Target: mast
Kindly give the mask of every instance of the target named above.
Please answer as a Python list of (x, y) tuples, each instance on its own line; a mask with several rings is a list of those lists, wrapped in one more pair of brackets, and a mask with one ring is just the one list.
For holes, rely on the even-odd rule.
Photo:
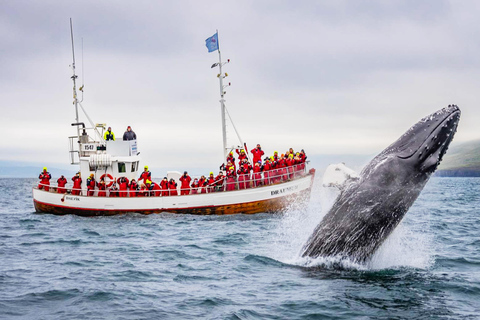
[[(78, 103), (76, 87), (76, 78), (78, 77), (75, 73), (75, 56), (74, 45), (73, 28), (72, 19), (70, 18), (71, 37), (72, 47), (72, 53), (73, 57), (72, 70), (73, 74), (71, 78), (73, 81), (73, 94), (75, 109), (75, 116), (76, 114), (75, 123), (78, 124), (79, 122), (78, 107)], [(80, 128), (77, 124), (77, 134), (80, 140)]]
[[(217, 49), (219, 56), (219, 62), (212, 65), (212, 68), (218, 65), (219, 69), (219, 73), (217, 76), (219, 79), (220, 98), (221, 112), (222, 125), (223, 147), (223, 158), (225, 161), (226, 157), (228, 148), (227, 147), (226, 122), (226, 112), (225, 101), (224, 97), (225, 93), (224, 88), (230, 85), (230, 83), (227, 85), (223, 85), (223, 80), (228, 74), (222, 72), (222, 66), (231, 61), (227, 58), (227, 62), (223, 63), (222, 64), (221, 53), (219, 46), (218, 35), (218, 30), (216, 30), (216, 34), (207, 40), (207, 41), (212, 38), (216, 37), (216, 43), (212, 49)], [(210, 47), (209, 50), (210, 52)]]

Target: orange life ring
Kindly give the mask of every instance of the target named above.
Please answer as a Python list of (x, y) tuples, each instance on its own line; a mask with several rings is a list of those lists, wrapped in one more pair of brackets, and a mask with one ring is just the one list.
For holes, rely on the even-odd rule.
[[(110, 180), (111, 181), (107, 184), (106, 185), (107, 188), (111, 187), (111, 186), (113, 183), (113, 176), (109, 174), (103, 174), (100, 178), (100, 180), (106, 178), (104, 177), (108, 177)], [(107, 182), (106, 180), (105, 183)]]

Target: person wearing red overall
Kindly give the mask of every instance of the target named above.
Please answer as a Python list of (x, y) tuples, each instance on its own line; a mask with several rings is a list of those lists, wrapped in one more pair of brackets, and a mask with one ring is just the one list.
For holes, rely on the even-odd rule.
[(129, 182), (127, 178), (125, 177), (120, 177), (117, 181), (119, 189), (119, 197), (127, 197), (127, 196), (128, 190), (127, 192)]
[(261, 158), (264, 154), (264, 152), (261, 148), (260, 144), (257, 144), (256, 148), (252, 149), (251, 152), (253, 155), (253, 163), (255, 163), (262, 160), (261, 159)]
[[(229, 152), (229, 154), (227, 156), (226, 160), (227, 166), (230, 161), (231, 165), (235, 168), (233, 169), (236, 170), (235, 163), (235, 158), (233, 156), (233, 152)], [(228, 173), (229, 169), (226, 168), (225, 169)]]
[(128, 186), (129, 190), (129, 197), (137, 197), (138, 189), (138, 185), (135, 179), (132, 179)]
[(44, 167), (43, 170), (39, 176), (40, 182), (38, 186), (38, 189), (43, 189), (48, 192), (49, 190), (51, 175), (47, 170), (47, 167)]
[(157, 183), (147, 180), (147, 184), (146, 185), (147, 189), (149, 192), (149, 196), (152, 197), (156, 197), (160, 196), (161, 192), (160, 190), (161, 190), (160, 186)]
[(162, 196), (169, 196), (168, 185), (168, 181), (167, 177), (164, 177), (160, 184), (162, 192), (161, 193)]
[(190, 187), (191, 187), (191, 194), (197, 194), (198, 192), (199, 186), (200, 188), (199, 182), (197, 178), (195, 178)]
[(177, 188), (177, 184), (173, 178), (172, 177), (168, 183), (169, 191), (170, 196), (176, 196), (178, 195)]
[(93, 196), (95, 192), (96, 183), (93, 172), (92, 175), (91, 173), (88, 179), (87, 177), (87, 196)]
[(142, 183), (140, 186), (140, 187), (137, 194), (138, 197), (143, 197), (148, 196), (146, 195), (150, 192), (147, 189), (146, 185)]
[(81, 175), (79, 171), (73, 178), (72, 176), (73, 185), (71, 193), (73, 195), (80, 195), (81, 189), (82, 180), (80, 175)]
[(261, 163), (260, 161), (256, 163), (255, 164), (253, 168), (253, 183), (255, 187), (261, 186), (262, 184), (262, 177), (261, 173), (262, 169)]
[(215, 183), (215, 177), (213, 176), (213, 172), (210, 172), (209, 176), (207, 180), (207, 188), (209, 193), (214, 192), (215, 192), (215, 187), (214, 189)]
[(217, 191), (224, 191), (224, 187), (225, 177), (223, 173), (223, 171), (220, 171), (218, 175), (215, 178), (216, 183), (215, 184), (216, 187), (215, 187)]
[(283, 157), (279, 159), (277, 168), (278, 172), (278, 179), (286, 181), (288, 178), (287, 171), (286, 166), (287, 168), (287, 164), (286, 161), (287, 157), (286, 155)]
[(288, 179), (293, 179), (294, 166), (295, 164), (294, 157), (293, 153), (292, 155), (291, 153), (285, 161), (287, 168), (288, 175)]
[(245, 181), (246, 179), (246, 175), (244, 166), (240, 166), (237, 172), (238, 176), (238, 180), (239, 190), (241, 190), (246, 189), (246, 185)]
[(57, 187), (57, 192), (62, 194), (66, 193), (66, 190), (65, 185), (67, 184), (67, 180), (62, 174), (61, 176), (57, 181), (58, 189)]
[(142, 179), (143, 181), (144, 185), (148, 179), (149, 180), (151, 181), (151, 173), (152, 172), (148, 171), (148, 166), (146, 166), (145, 165), (144, 170), (141, 174), (138, 180), (138, 182), (139, 184)]
[(98, 187), (98, 197), (106, 197), (106, 186), (104, 178), (101, 178), (97, 185)]
[(244, 159), (243, 162), (242, 166), (244, 169), (245, 178), (245, 182), (246, 188), (250, 188), (250, 179), (251, 181), (250, 173), (252, 169), (252, 165), (247, 161), (249, 160)]
[(226, 185), (226, 191), (231, 191), (235, 190), (236, 179), (235, 179), (236, 177), (233, 165), (228, 172), (227, 170)]
[(112, 185), (109, 189), (109, 196), (112, 197), (117, 197), (119, 196), (118, 193), (119, 190), (118, 187), (116, 180), (115, 180)]
[(189, 176), (187, 171), (184, 171), (184, 172), (183, 176), (179, 179), (181, 182), (181, 195), (186, 195), (190, 194), (190, 187), (191, 177)]
[(236, 149), (236, 153), (238, 154), (239, 165), (244, 159), (247, 159), (247, 156), (244, 149)]
[(267, 185), (271, 183), (270, 177), (272, 173), (271, 168), (272, 170), (270, 159), (268, 158), (266, 158), (262, 168), (264, 176), (264, 184)]
[(198, 182), (199, 184), (199, 193), (207, 193), (207, 180), (205, 176), (203, 175), (202, 175)]

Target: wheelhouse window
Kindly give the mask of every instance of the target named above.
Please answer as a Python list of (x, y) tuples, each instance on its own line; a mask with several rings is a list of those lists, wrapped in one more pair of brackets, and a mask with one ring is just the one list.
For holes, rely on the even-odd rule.
[(138, 162), (132, 162), (131, 171), (131, 172), (135, 172), (137, 168)]
[(121, 162), (123, 163), (119, 162), (118, 165), (118, 172), (121, 173), (125, 173), (126, 171), (126, 167), (125, 163)]

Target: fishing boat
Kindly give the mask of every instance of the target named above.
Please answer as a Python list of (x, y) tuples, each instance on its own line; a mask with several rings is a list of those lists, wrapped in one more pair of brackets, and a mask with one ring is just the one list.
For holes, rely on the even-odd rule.
[[(82, 178), (81, 186), (76, 188), (67, 186), (63, 187), (51, 185), (33, 187), (33, 201), (36, 212), (62, 215), (71, 214), (83, 216), (105, 216), (129, 213), (149, 214), (154, 213), (165, 213), (211, 215), (268, 213), (282, 212), (293, 206), (304, 206), (308, 204), (316, 170), (309, 167), (309, 161), (304, 161), (286, 168), (267, 170), (247, 177), (223, 180), (186, 192), (178, 187), (173, 196), (170, 190), (152, 191), (144, 188), (140, 190), (108, 190), (121, 179), (131, 180), (138, 178), (141, 173), (141, 159), (137, 147), (137, 140), (122, 140), (108, 141), (104, 139), (105, 124), (96, 124), (89, 117), (82, 105), (83, 100), (78, 100), (75, 65), (75, 56), (72, 23), (71, 32), (73, 58), (72, 69), (73, 91), (75, 111), (75, 122), (71, 124), (76, 128), (76, 135), (69, 137), (71, 165), (79, 166), (79, 174)], [(239, 141), (238, 145), (227, 146), (226, 127), (226, 118), (231, 118), (225, 105), (225, 86), (222, 82), (227, 75), (221, 68), (230, 61), (222, 62), (220, 50), (218, 46), (218, 32), (206, 40), (209, 51), (218, 51), (219, 60), (211, 66), (219, 68), (220, 102), (223, 133), (223, 162), (231, 151), (246, 148), (246, 144), (241, 139), (234, 126)], [(86, 178), (92, 175), (96, 181), (103, 180), (106, 185), (105, 191), (95, 190), (88, 190)], [(175, 171), (169, 171), (166, 179), (178, 181), (182, 174)], [(83, 111), (88, 124), (80, 121), (79, 108)]]

